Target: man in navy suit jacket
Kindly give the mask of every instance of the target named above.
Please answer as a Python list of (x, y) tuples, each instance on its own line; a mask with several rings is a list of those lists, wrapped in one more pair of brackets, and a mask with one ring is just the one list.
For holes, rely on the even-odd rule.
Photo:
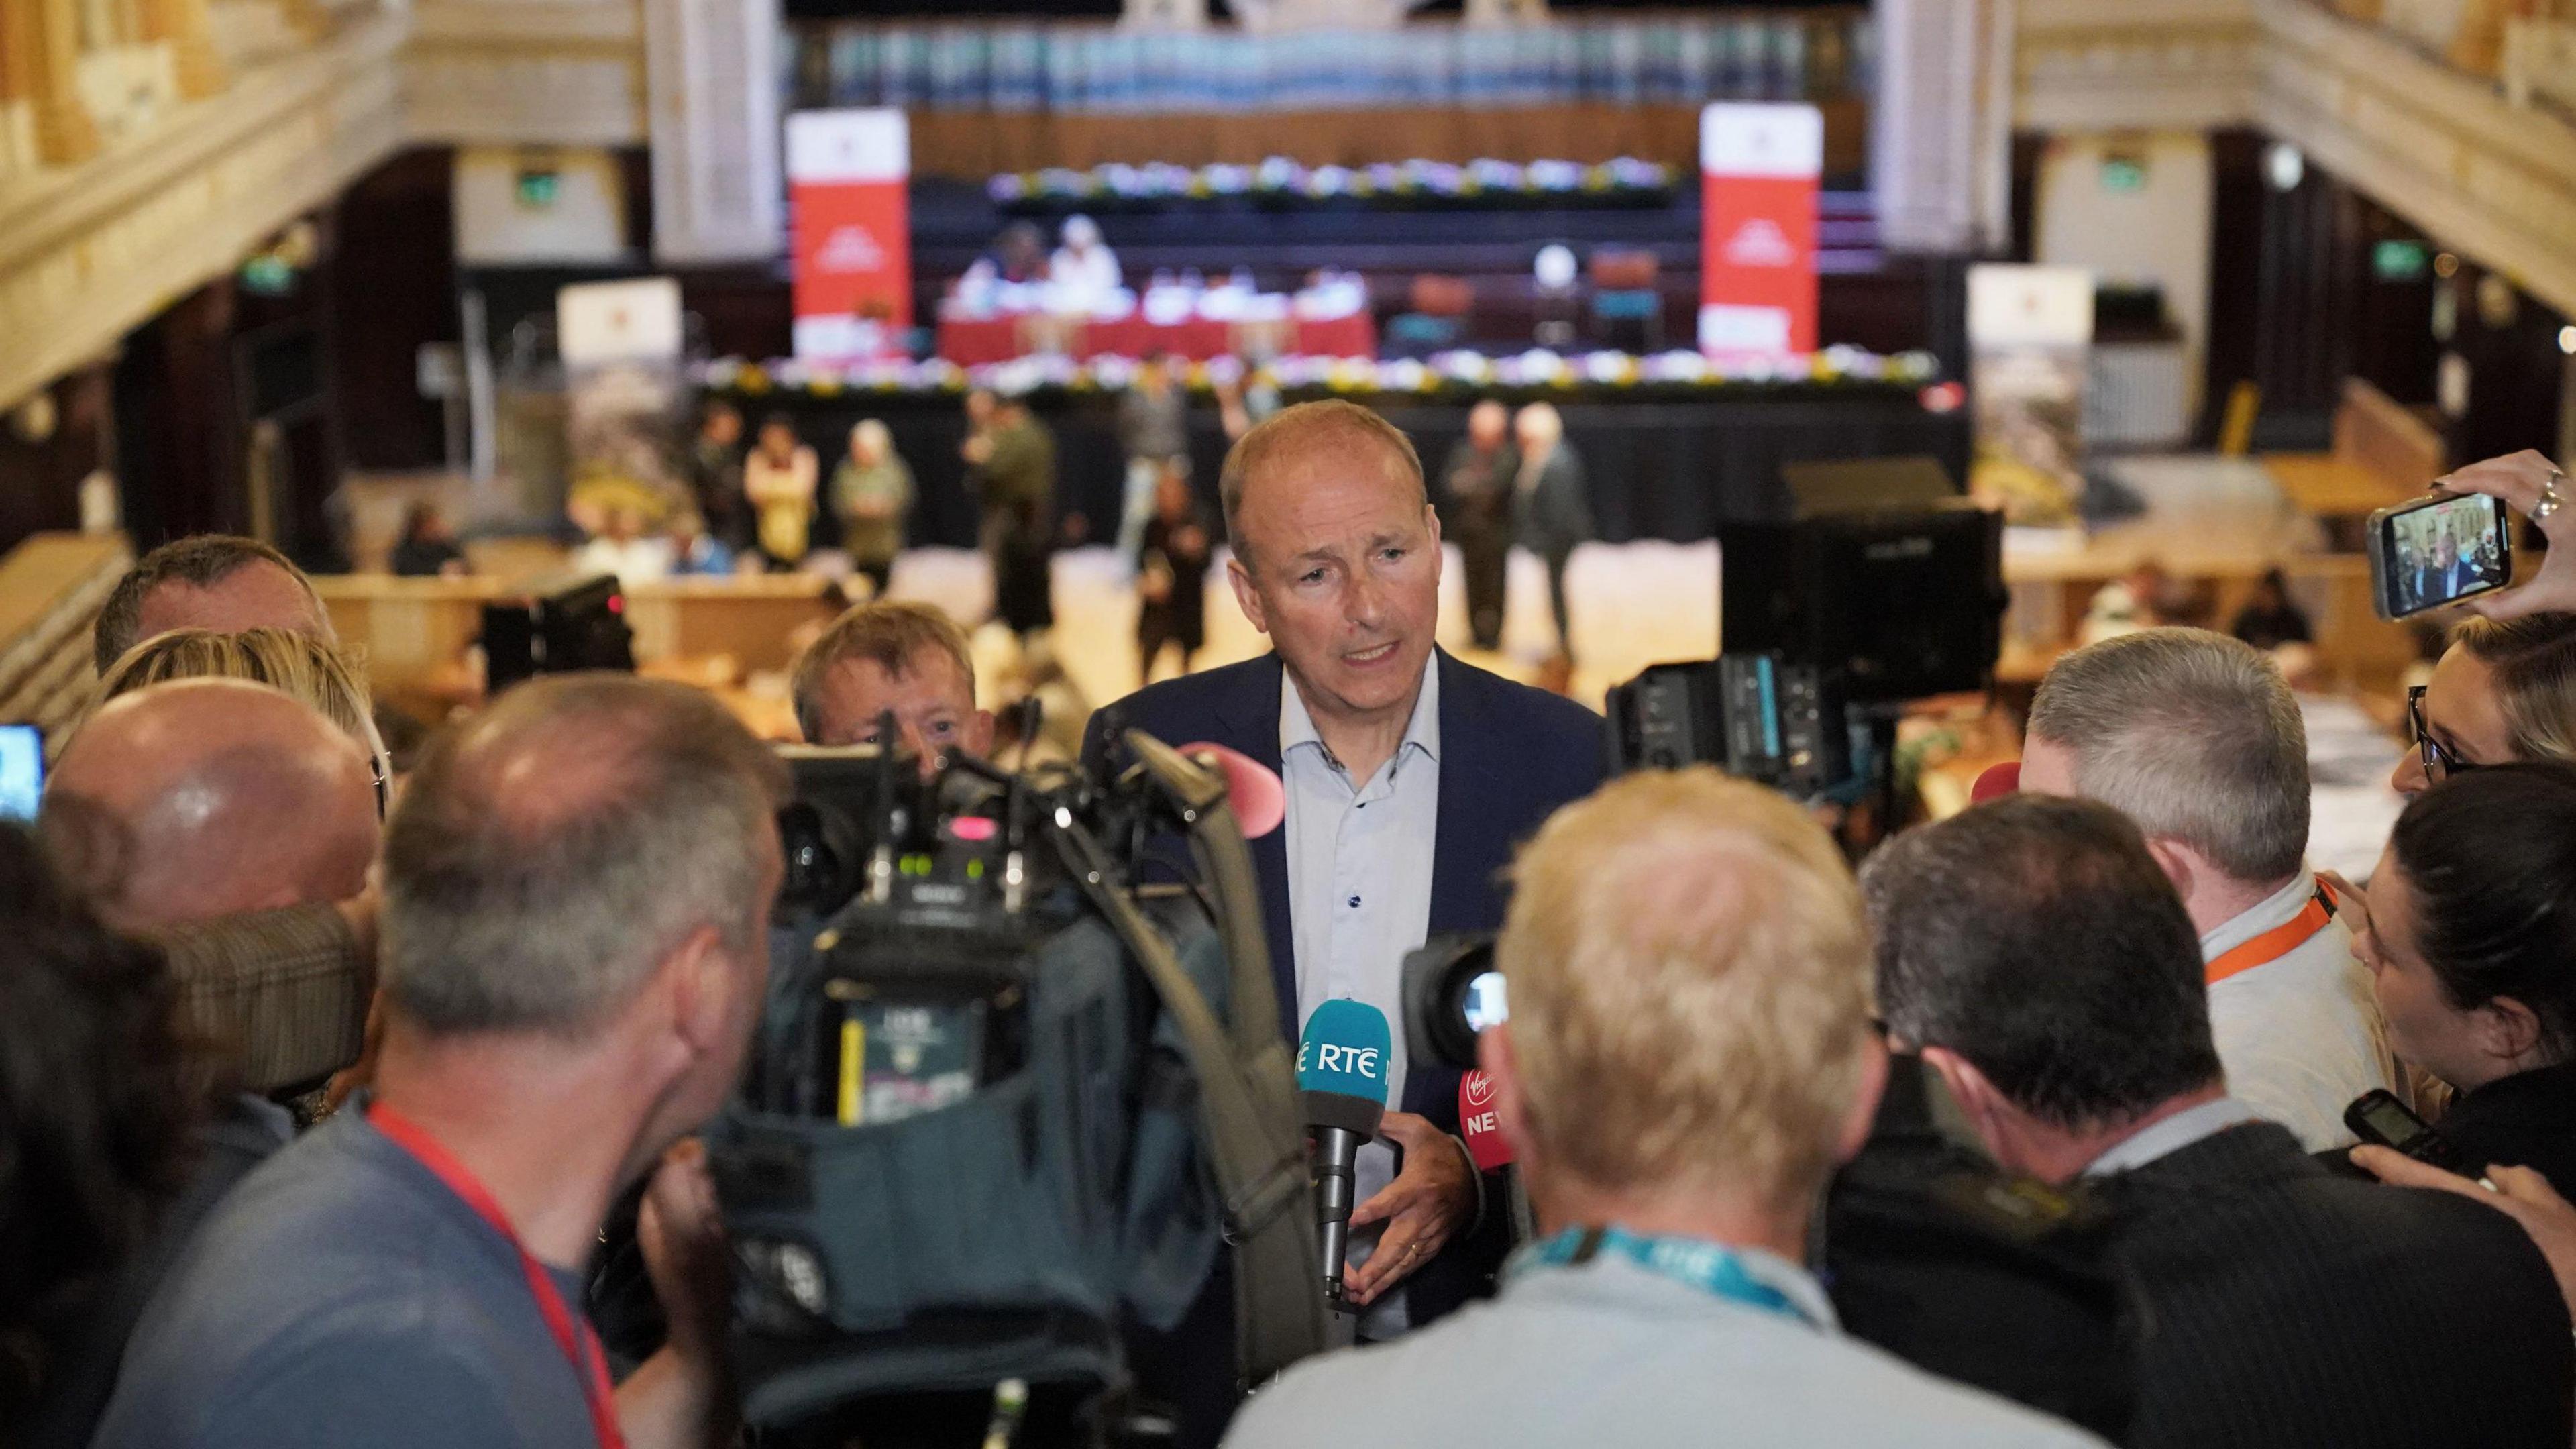
[[(1403, 434), (1364, 408), (1333, 401), (1290, 408), (1244, 436), (1227, 460), (1221, 488), (1234, 556), (1228, 575), (1249, 618), (1274, 640), (1273, 655), (1151, 687), (1094, 714), (1085, 760), (1113, 760), (1123, 730), (1140, 729), (1171, 744), (1217, 742), (1282, 773), (1289, 797), (1288, 824), (1252, 843), (1283, 1024), (1293, 1036), (1321, 998), (1346, 994), (1381, 1006), (1402, 1043), (1396, 982), (1403, 957), (1429, 933), (1493, 930), (1502, 924), (1510, 854), (1557, 807), (1592, 792), (1603, 776), (1601, 721), (1584, 707), (1460, 663), (1433, 645), (1442, 554), (1417, 455)], [(1458, 1072), (1410, 1061), (1382, 1135), (1402, 1150), (1401, 1166), (1373, 1193), (1365, 1157), (1355, 1230), (1385, 1224), (1372, 1254), (1347, 1277), (1354, 1300), (1381, 1305), (1401, 1283), (1402, 1319), (1373, 1311), (1363, 1334), (1425, 1322), (1486, 1291), (1508, 1241), (1498, 1204), (1489, 1212), (1456, 1133)]]

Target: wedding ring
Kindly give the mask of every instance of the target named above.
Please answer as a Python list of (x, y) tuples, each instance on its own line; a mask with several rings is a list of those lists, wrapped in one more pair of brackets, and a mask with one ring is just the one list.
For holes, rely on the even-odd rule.
[(2557, 511), (2565, 501), (2559, 486), (2567, 478), (2563, 472), (2554, 469), (2543, 483), (2538, 500), (2530, 514), (2535, 521), (2545, 519)]

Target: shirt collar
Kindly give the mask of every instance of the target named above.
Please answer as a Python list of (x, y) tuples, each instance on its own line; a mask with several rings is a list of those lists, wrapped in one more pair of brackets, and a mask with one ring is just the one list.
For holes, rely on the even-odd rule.
[(2290, 881), (2273, 894), (2218, 926), (2200, 939), (2204, 961), (2213, 960), (2232, 948), (2291, 921), (2304, 909), (2317, 890), (2313, 873), (2303, 866)]
[[(1416, 750), (1437, 762), (1441, 749), (1440, 728), (1438, 650), (1434, 650), (1426, 660), (1422, 685), (1405, 735), (1391, 763), (1398, 766)], [(1295, 676), (1284, 669), (1279, 729), (1281, 757), (1302, 746), (1310, 745), (1326, 760), (1333, 763), (1300, 693)]]
[(2083, 1176), (2096, 1177), (2139, 1168), (2245, 1122), (2259, 1120), (2261, 1115), (2253, 1106), (2229, 1097), (2222, 1097), (2161, 1119), (2123, 1140), (2085, 1166)]
[[(1748, 1278), (1783, 1295), (1809, 1324), (1826, 1333), (1840, 1334), (1842, 1328), (1830, 1298), (1816, 1277), (1803, 1266), (1764, 1249), (1724, 1244)], [(1605, 1254), (1568, 1271), (1611, 1275), (1622, 1280), (1666, 1285), (1705, 1304), (1720, 1305), (1726, 1302), (1698, 1287), (1670, 1279), (1624, 1257)], [(1549, 1278), (1528, 1274), (1517, 1260), (1505, 1270), (1505, 1292), (1517, 1291), (1523, 1279), (1544, 1283)]]

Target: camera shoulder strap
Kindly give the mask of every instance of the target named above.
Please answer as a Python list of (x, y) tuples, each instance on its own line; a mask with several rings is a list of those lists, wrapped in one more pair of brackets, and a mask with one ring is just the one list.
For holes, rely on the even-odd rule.
[[(1180, 964), (1169, 942), (1125, 892), (1116, 888), (1106, 855), (1089, 833), (1074, 825), (1053, 831), (1071, 874), (1133, 954), (1179, 1030), (1190, 1069), (1197, 1080), (1205, 1138), (1223, 1203), (1235, 1278), (1237, 1369), (1246, 1389), (1325, 1347), (1325, 1317), (1311, 1180), (1301, 1129), (1296, 1119), (1293, 1064), (1274, 1028), (1258, 1046), (1234, 1041)], [(1269, 1003), (1266, 958), (1230, 960), (1235, 996), (1242, 998), (1248, 979), (1263, 1005)]]

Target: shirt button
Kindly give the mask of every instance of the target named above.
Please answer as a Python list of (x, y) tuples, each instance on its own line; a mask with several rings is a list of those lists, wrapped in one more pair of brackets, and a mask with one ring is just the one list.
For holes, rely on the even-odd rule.
[(1358, 908), (1362, 902), (1361, 896), (1357, 895), (1353, 895), (1348, 898), (1348, 905), (1352, 908)]

